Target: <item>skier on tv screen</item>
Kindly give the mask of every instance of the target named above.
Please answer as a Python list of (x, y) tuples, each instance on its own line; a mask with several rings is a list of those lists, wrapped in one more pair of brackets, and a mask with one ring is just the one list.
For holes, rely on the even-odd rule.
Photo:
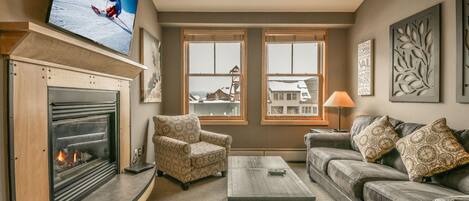
[(114, 5), (112, 5), (105, 9), (106, 15), (106, 16), (110, 18), (117, 17), (120, 15), (122, 9), (121, 5), (121, 1), (119, 0), (109, 0), (109, 1), (114, 3)]

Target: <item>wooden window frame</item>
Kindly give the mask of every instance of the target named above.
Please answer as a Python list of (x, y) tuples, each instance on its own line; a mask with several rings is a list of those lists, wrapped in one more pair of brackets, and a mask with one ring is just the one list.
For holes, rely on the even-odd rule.
[[(247, 29), (229, 28), (224, 29), (212, 28), (183, 28), (181, 32), (182, 58), (182, 63), (183, 67), (181, 80), (183, 81), (182, 100), (182, 110), (183, 114), (189, 114), (189, 76), (232, 76), (231, 74), (209, 73), (199, 73), (189, 74), (189, 52), (188, 44), (193, 41), (200, 42), (232, 42), (236, 41), (241, 42), (241, 59), (240, 66), (241, 70), (239, 75), (240, 83), (240, 116), (199, 116), (200, 122), (203, 125), (248, 125), (247, 112)], [(230, 40), (229, 37), (230, 34), (242, 35), (242, 39), (238, 39)], [(203, 40), (186, 40), (185, 37), (190, 34)], [(227, 38), (227, 40), (214, 40), (214, 38), (220, 36), (219, 38)]]
[[(327, 33), (325, 30), (311, 29), (266, 29), (263, 30), (262, 39), (262, 98), (261, 96), (262, 104), (262, 110), (261, 125), (302, 125), (325, 126), (329, 124), (327, 112), (324, 111), (323, 103), (327, 100), (325, 100), (327, 89), (327, 53), (328, 47), (327, 42)], [(318, 87), (320, 92), (318, 94), (318, 108), (319, 116), (272, 116), (267, 114), (268, 101), (268, 76), (293, 76), (315, 76), (319, 78)], [(319, 35), (318, 39), (316, 40), (316, 36), (310, 38), (315, 38), (314, 40), (306, 40), (313, 42), (323, 42), (321, 54), (318, 54), (318, 61), (320, 61), (320, 68), (318, 68), (318, 73), (314, 74), (309, 73), (301, 74), (282, 74), (280, 73), (272, 74), (268, 72), (267, 59), (268, 59), (267, 50), (267, 44), (269, 43), (266, 39), (269, 34), (277, 34), (281, 37), (285, 35), (299, 35), (304, 36), (310, 34), (315, 35)], [(295, 42), (286, 40), (283, 42)], [(313, 112), (312, 107), (310, 112)]]

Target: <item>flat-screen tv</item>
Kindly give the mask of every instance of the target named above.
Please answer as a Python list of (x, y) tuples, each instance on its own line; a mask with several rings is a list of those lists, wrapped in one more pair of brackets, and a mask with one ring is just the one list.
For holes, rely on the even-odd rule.
[(56, 27), (83, 37), (123, 54), (128, 55), (131, 44), (134, 24), (137, 8), (138, 0), (52, 0), (47, 20), (47, 23), (51, 24)]

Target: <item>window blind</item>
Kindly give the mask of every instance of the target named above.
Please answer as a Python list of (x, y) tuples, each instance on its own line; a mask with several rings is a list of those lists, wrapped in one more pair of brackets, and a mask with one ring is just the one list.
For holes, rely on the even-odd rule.
[(325, 41), (326, 37), (327, 34), (325, 30), (304, 30), (300, 31), (284, 30), (268, 30), (266, 31), (265, 32), (265, 41), (268, 42), (298, 42), (319, 41)]
[(245, 36), (245, 31), (243, 30), (185, 30), (184, 33), (184, 40), (187, 41), (243, 41)]

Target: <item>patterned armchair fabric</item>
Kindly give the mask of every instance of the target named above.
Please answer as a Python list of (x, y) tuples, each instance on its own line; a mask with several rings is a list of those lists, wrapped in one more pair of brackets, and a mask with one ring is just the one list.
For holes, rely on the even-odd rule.
[(231, 145), (232, 140), (231, 136), (201, 130), (199, 121), (197, 115), (183, 115), (181, 116), (158, 116), (154, 117), (154, 121), (156, 130), (153, 139), (155, 146), (155, 156), (157, 169), (177, 179), (184, 184), (208, 176), (221, 172), (227, 171), (227, 160)]
[(196, 115), (190, 114), (191, 115), (171, 116), (164, 116), (162, 115), (154, 117), (154, 121), (155, 125), (156, 135), (164, 136), (172, 138), (183, 141), (189, 143), (194, 143), (200, 141), (200, 131), (201, 129), (198, 117)]

